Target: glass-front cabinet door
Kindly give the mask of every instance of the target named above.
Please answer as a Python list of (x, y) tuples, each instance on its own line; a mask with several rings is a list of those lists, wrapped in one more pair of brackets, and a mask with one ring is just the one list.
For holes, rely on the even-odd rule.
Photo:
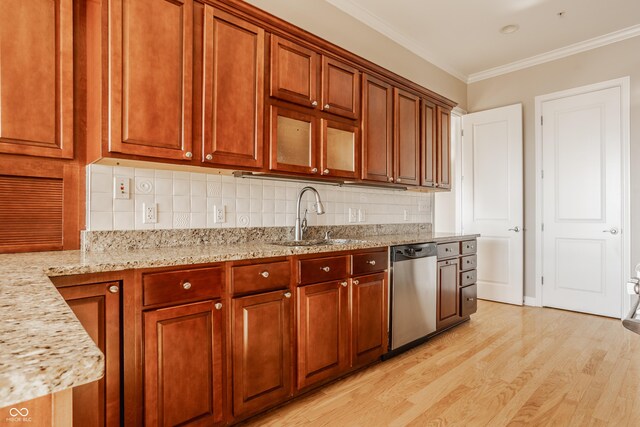
[(271, 106), (271, 159), (270, 170), (294, 172), (308, 174), (319, 174), (317, 166), (317, 119), (312, 115), (275, 106)]
[(359, 170), (360, 137), (358, 127), (345, 123), (322, 119), (322, 156), (321, 173), (325, 176), (331, 176), (353, 178), (357, 178)]

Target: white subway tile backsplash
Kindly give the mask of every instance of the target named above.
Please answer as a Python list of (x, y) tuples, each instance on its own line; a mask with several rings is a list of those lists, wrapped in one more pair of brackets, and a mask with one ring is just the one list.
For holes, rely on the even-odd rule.
[[(87, 169), (87, 228), (91, 230), (107, 230), (191, 228), (217, 228), (271, 226), (290, 226), (294, 225), (297, 194), (306, 184), (302, 183), (264, 180), (242, 180), (226, 175), (99, 165), (90, 165)], [(315, 213), (314, 204), (315, 200), (312, 194), (305, 195), (301, 209), (308, 209), (307, 218), (309, 225), (340, 225), (349, 224), (348, 208), (364, 211), (364, 220), (352, 224), (377, 224), (405, 222), (404, 210), (408, 222), (431, 222), (433, 197), (428, 193), (401, 192), (379, 189), (334, 187), (329, 185), (315, 184), (323, 202), (326, 214), (319, 216)], [(132, 177), (132, 193), (130, 200), (113, 200), (113, 176)], [(143, 224), (142, 219), (143, 204), (154, 204), (158, 206), (158, 222), (154, 224)], [(225, 223), (214, 223), (214, 206), (225, 208), (226, 218)]]

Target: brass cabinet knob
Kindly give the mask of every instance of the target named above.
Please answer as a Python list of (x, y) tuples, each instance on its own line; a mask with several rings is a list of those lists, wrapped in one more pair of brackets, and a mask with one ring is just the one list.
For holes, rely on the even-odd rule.
[(322, 270), (326, 272), (329, 272), (330, 271), (330, 267), (328, 266), (324, 266), (326, 267), (321, 267), (321, 271)]
[(393, 177), (390, 177), (388, 178), (389, 182), (393, 182), (394, 181)]
[(314, 101), (310, 104), (315, 107), (316, 106), (318, 105), (318, 102), (316, 101)]
[(116, 285), (112, 285), (108, 287), (108, 290), (109, 292), (114, 294), (119, 292), (119, 287)]
[(260, 273), (261, 276), (265, 278), (268, 278), (270, 274), (269, 273), (268, 271), (264, 271)]
[(219, 302), (214, 305), (214, 306), (216, 310), (221, 310), (223, 306), (223, 304)]
[(193, 153), (189, 151), (187, 152), (185, 152), (185, 157), (187, 158), (191, 158), (193, 157)]
[(212, 154), (207, 154), (205, 157), (206, 160), (211, 161), (213, 158)]
[(374, 260), (367, 260), (366, 263), (371, 265), (374, 266), (376, 265), (376, 261)]
[(401, 182), (401, 178), (399, 178), (395, 181), (397, 182)]
[(192, 284), (189, 282), (184, 282), (182, 285), (183, 289), (188, 290), (192, 287)]
[(325, 111), (326, 110), (330, 109), (330, 105), (329, 104), (325, 104), (324, 107)]
[(354, 285), (359, 285), (359, 279), (358, 281), (357, 279), (353, 281)]
[(329, 172), (329, 169), (324, 169), (323, 172), (325, 174), (329, 174), (330, 170)]
[(291, 298), (292, 295), (291, 292), (285, 292), (284, 295), (284, 297), (289, 298)]
[(318, 169), (314, 167), (314, 168), (311, 169), (311, 173), (315, 173), (314, 174), (318, 172)]
[(347, 287), (348, 283), (349, 282), (344, 281), (342, 283), (341, 281), (341, 286), (346, 287)]

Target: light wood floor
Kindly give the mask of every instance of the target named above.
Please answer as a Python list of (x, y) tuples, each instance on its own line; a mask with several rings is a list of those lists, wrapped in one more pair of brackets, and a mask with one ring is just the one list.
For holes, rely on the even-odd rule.
[(618, 320), (558, 310), (516, 306), (480, 301), (478, 313), (468, 322), (400, 356), (378, 364), (250, 421), (249, 426), (432, 426), (451, 425), (465, 426), (542, 425), (569, 426), (640, 426), (640, 337), (624, 329)]

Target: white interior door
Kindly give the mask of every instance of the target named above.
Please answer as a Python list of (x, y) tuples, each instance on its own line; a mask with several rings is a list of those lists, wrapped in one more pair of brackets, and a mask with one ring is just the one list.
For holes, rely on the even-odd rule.
[(621, 90), (619, 86), (542, 102), (542, 272), (542, 305), (614, 317), (621, 316), (622, 256), (622, 167)]
[(478, 298), (523, 305), (523, 183), (522, 120), (522, 104), (517, 104), (500, 108), (463, 115), (462, 166), (462, 214), (463, 232), (482, 234), (478, 241), (478, 261), (477, 274)]

